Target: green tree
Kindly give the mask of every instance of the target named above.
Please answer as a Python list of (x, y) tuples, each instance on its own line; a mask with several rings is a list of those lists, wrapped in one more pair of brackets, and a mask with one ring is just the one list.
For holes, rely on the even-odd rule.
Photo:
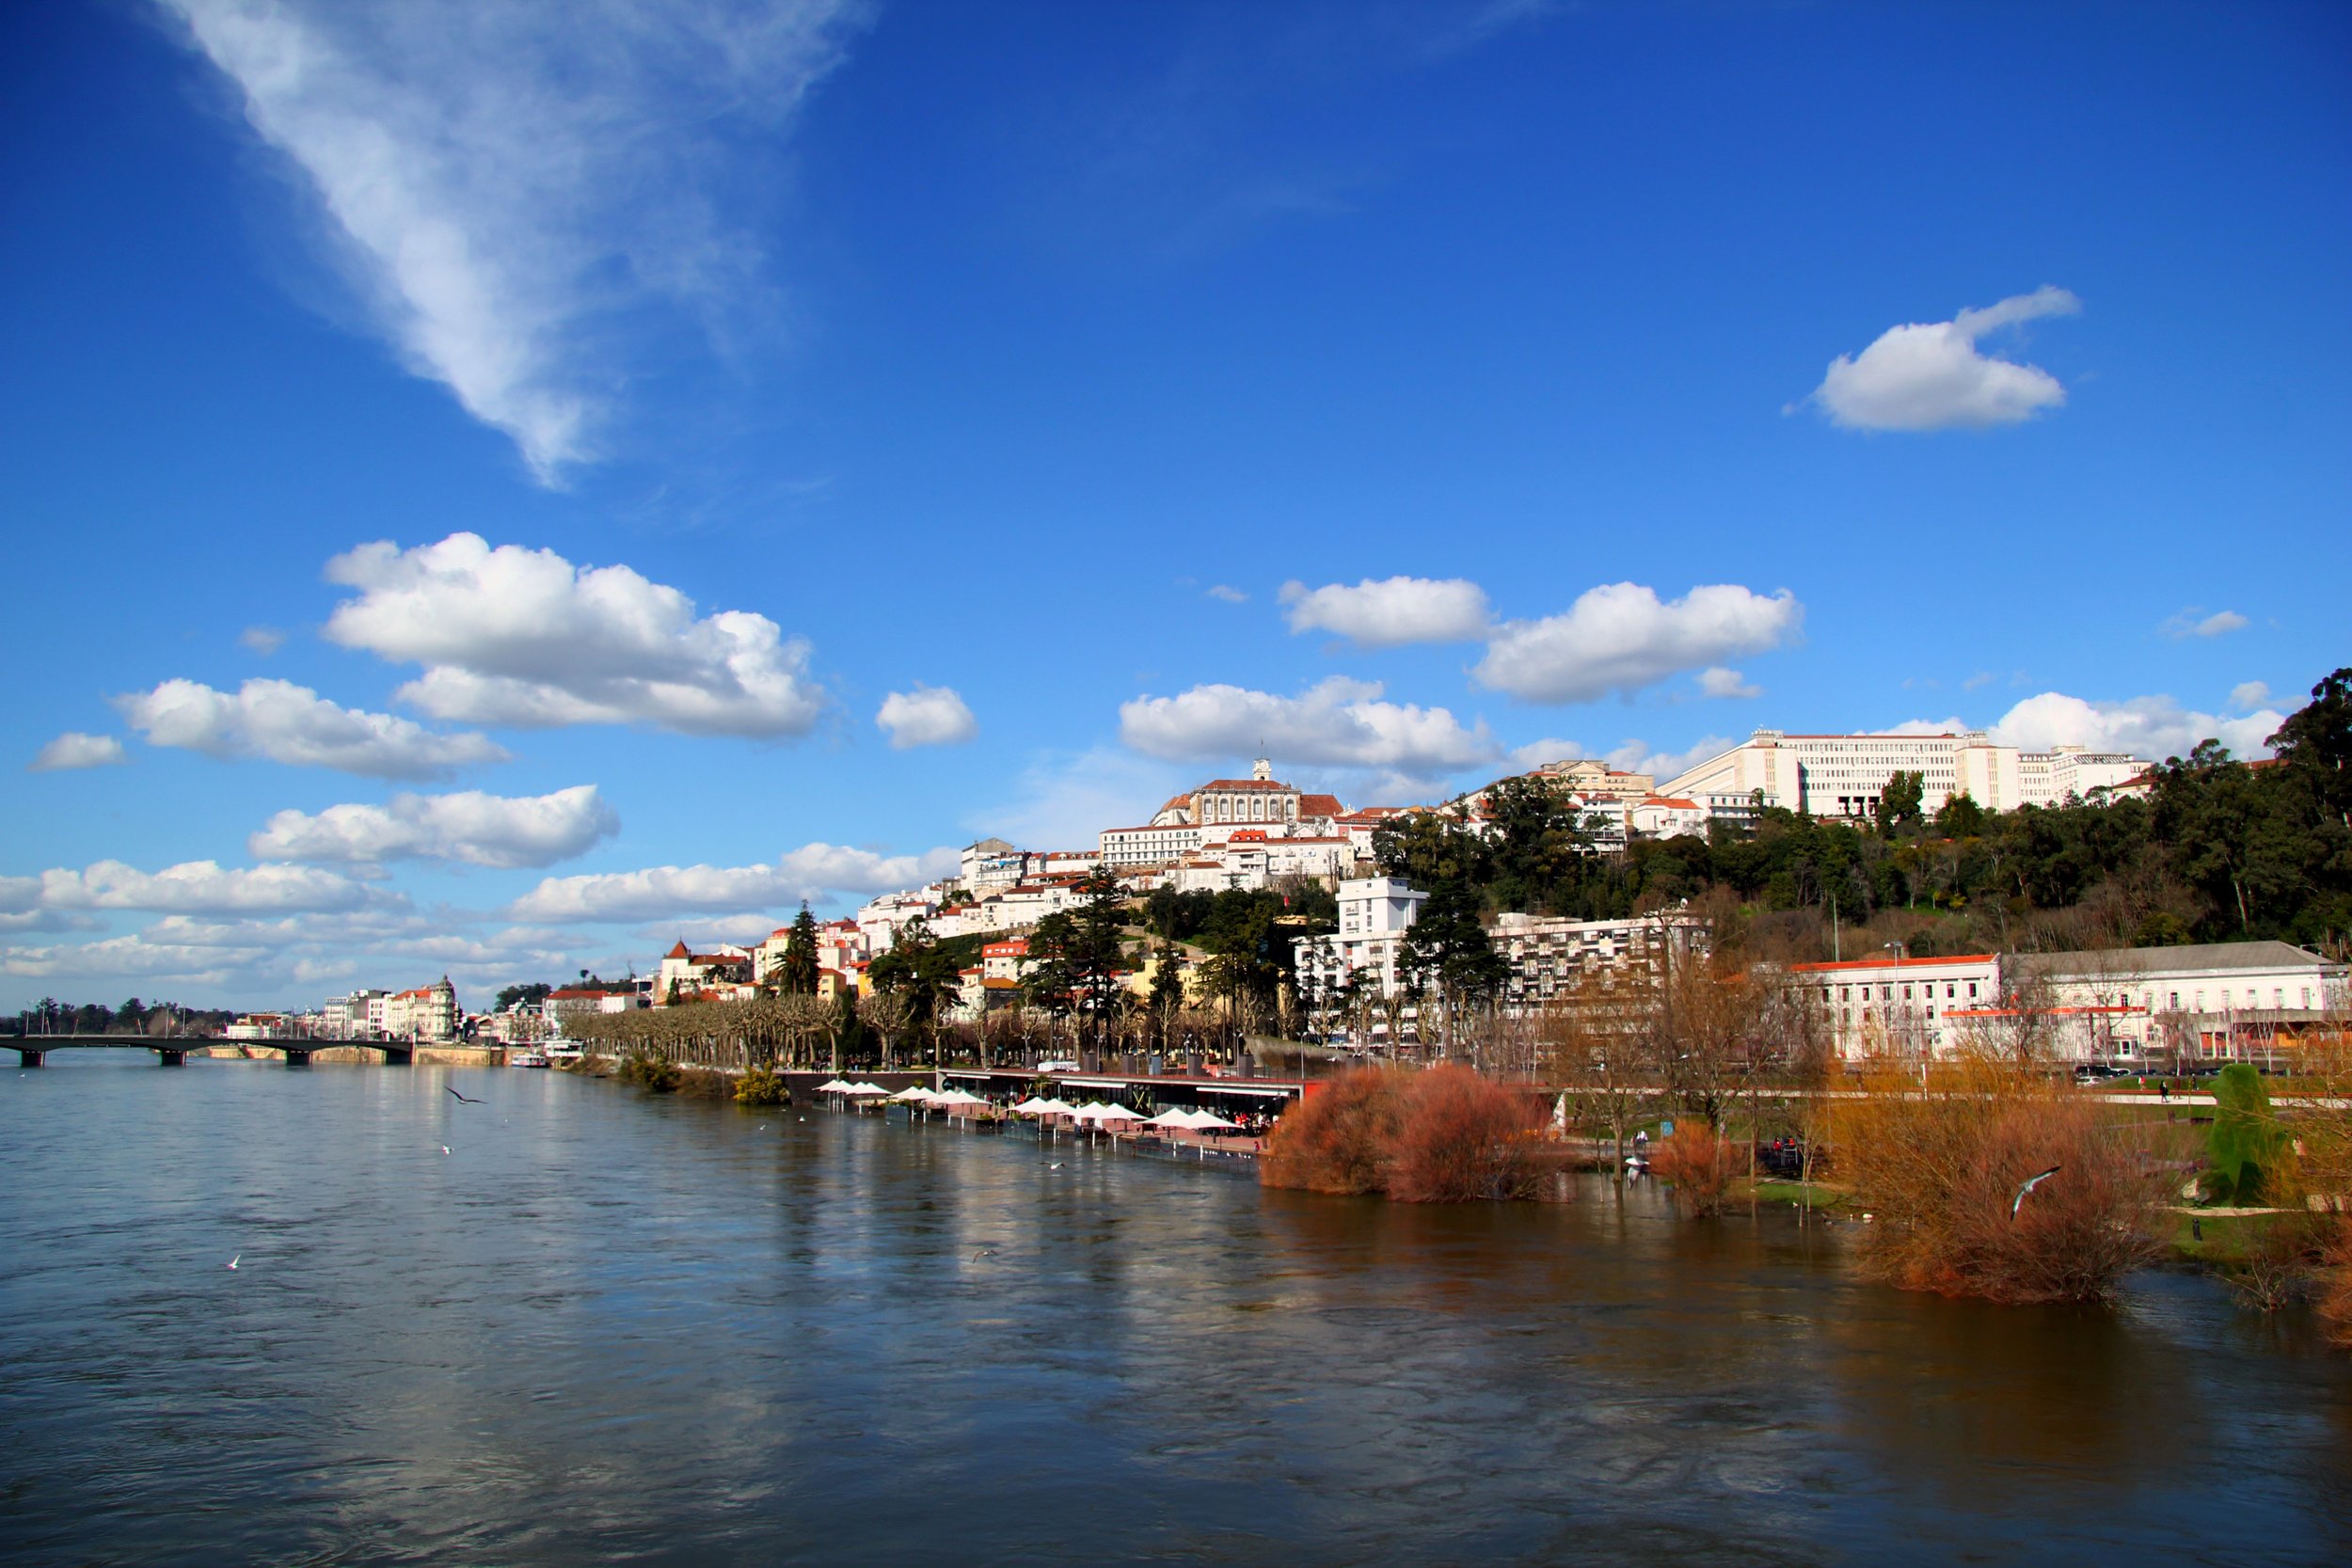
[(1988, 816), (1965, 790), (1948, 799), (1934, 816), (1934, 827), (1939, 833), (1949, 839), (1965, 839), (1981, 836)]
[(804, 899), (787, 933), (786, 948), (771, 963), (767, 981), (787, 995), (815, 995), (818, 985), (818, 927), (808, 904)]
[(2352, 830), (2352, 668), (2338, 668), (2312, 689), (2312, 702), (2288, 719), (2267, 741), (2292, 774), (2306, 782), (2315, 803), (2340, 825)]
[(1154, 1033), (1164, 1043), (1175, 1018), (1185, 1003), (1182, 957), (1174, 942), (1164, 940), (1158, 949), (1148, 1002)]
[(518, 1006), (535, 1006), (542, 1003), (551, 992), (552, 988), (547, 982), (511, 985), (500, 990), (495, 997), (494, 1011), (505, 1011)]
[(2248, 1063), (2233, 1063), (2224, 1068), (2215, 1084), (2216, 1116), (2208, 1135), (2208, 1189), (2219, 1202), (2252, 1205), (2277, 1196), (2288, 1146), (2257, 1069)]
[[(919, 916), (901, 927), (891, 947), (872, 961), (867, 971), (869, 985), (904, 1005), (904, 1021), (894, 1021), (894, 1027), (919, 1034), (935, 1030), (959, 988), (958, 958), (932, 936), (927, 922)], [(873, 1017), (868, 1016), (867, 1025), (886, 1034)]]
[(1915, 829), (1921, 822), (1925, 785), (1924, 772), (1899, 770), (1892, 774), (1881, 792), (1876, 808), (1876, 822), (1881, 838), (1892, 838), (1906, 828)]

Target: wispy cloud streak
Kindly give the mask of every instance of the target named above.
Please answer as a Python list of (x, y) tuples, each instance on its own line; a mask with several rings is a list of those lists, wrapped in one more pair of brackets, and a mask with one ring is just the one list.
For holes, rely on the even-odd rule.
[(468, 0), (160, 0), (184, 22), (194, 45), (235, 84), (252, 130), (298, 167), (320, 205), (331, 246), (382, 331), (415, 373), (444, 384), (472, 416), (510, 436), (543, 483), (596, 451), (596, 436), (627, 367), (614, 361), (615, 327), (627, 311), (652, 304), (687, 309), (713, 328), (759, 293), (763, 255), (745, 227), (729, 221), (730, 180), (745, 142), (776, 135), (811, 87), (840, 59), (843, 37), (863, 8), (848, 0), (758, 0), (690, 6), (638, 0), (483, 4)]

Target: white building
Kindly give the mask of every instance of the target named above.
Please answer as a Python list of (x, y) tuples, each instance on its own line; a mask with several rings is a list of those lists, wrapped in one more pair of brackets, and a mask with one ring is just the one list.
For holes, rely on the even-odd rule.
[(1967, 1039), (1982, 1034), (1985, 1009), (1995, 1006), (2003, 995), (2000, 958), (1994, 954), (1915, 958), (1892, 955), (1863, 959), (1790, 966), (1787, 975), (1807, 994), (1826, 1024), (1835, 1053), (1848, 1060), (1877, 1057), (1916, 1060), (1955, 1054)]
[(1759, 728), (1750, 739), (1679, 774), (1659, 788), (1658, 794), (1696, 800), (1707, 795), (1750, 795), (1759, 789), (1786, 807), (1823, 817), (1867, 817), (1873, 813), (1895, 772), (1915, 771), (1924, 775), (1923, 807), (1931, 814), (1963, 792), (1988, 811), (2009, 811), (2023, 805), (2049, 806), (2122, 786), (2146, 770), (2148, 764), (2137, 758), (2064, 745), (2045, 753), (1995, 744), (1981, 731), (1931, 735), (1793, 735)]
[(1400, 956), (1404, 939), (1428, 895), (1393, 877), (1343, 879), (1337, 892), (1338, 931), (1325, 936), (1294, 939), (1298, 985), (1305, 993), (1328, 996), (1354, 980), (1386, 997), (1397, 995), (1403, 988)]
[(1270, 760), (1256, 758), (1249, 779), (1216, 779), (1170, 799), (1143, 825), (1104, 830), (1099, 836), (1100, 863), (1120, 869), (1169, 864), (1198, 851), (1225, 843), (1237, 833), (1249, 832), (1273, 840), (1294, 837), (1336, 835), (1344, 811), (1337, 797), (1306, 793), (1272, 778)]
[(1707, 947), (1708, 928), (1704, 921), (1677, 911), (1666, 914), (1589, 922), (1516, 912), (1500, 913), (1487, 933), (1494, 949), (1510, 969), (1503, 1001), (1508, 1009), (1540, 1006), (1567, 992), (1579, 977), (1598, 969), (1612, 969), (1646, 961), (1653, 953), (1696, 953)]
[(2266, 1055), (2301, 1032), (2343, 1016), (2347, 1008), (2346, 966), (2280, 942), (2264, 941), (2036, 955), (1894, 958), (1790, 966), (1789, 979), (1806, 989), (1821, 1011), (1838, 1053), (1847, 1058), (1948, 1056), (1970, 1045), (1999, 1051), (2027, 1040), (2040, 1053), (2073, 1061), (2217, 1060)]
[(458, 1014), (453, 987), (446, 975), (430, 986), (401, 991), (383, 999), (382, 1035), (397, 1039), (449, 1041), (458, 1037)]

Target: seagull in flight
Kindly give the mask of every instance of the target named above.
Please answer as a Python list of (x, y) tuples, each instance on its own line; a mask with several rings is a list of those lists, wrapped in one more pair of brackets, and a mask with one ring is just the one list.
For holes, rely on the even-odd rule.
[(446, 1156), (452, 1153), (451, 1147), (444, 1144), (440, 1148), (441, 1152)]
[(233, 1271), (238, 1268), (241, 1252), (231, 1259), (226, 1266), (230, 1270)]
[(995, 1255), (996, 1249), (993, 1248), (981, 1248), (972, 1256), (975, 1261), (987, 1257)]
[(1059, 1170), (1063, 1167), (1062, 1163), (1054, 1163), (1049, 1165), (1049, 1170)]
[(2055, 1165), (2029, 1178), (2018, 1187), (2012, 1203), (2011, 1213), (2012, 1222), (2016, 1218), (2026, 1196), (2041, 1183), (2058, 1173), (2063, 1165)]
[(478, 1104), (485, 1102), (481, 1100), (466, 1097), (453, 1086), (445, 1085), (446, 1091), (463, 1103)]

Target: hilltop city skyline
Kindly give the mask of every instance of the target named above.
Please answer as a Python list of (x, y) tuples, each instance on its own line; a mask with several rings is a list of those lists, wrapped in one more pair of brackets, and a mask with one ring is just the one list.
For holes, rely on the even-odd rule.
[(1262, 754), (1289, 784), (1354, 807), (1435, 802), (1543, 763), (1583, 757), (1664, 781), (1755, 732), (1958, 732), (2159, 760), (2212, 736), (2250, 756), (2344, 654), (2352, 159), (2347, 22), (2326, 8), (1765, 10), (1492, 5), (925, 8), (794, 0), (756, 8), (457, 8), (168, 0), (113, 8), (22, 8), (0, 22), (9, 77), (5, 506), (19, 569), (0, 905), (0, 1006), (136, 995), (248, 1007), (449, 977), (472, 1006), (506, 984), (613, 970), (684, 941), (756, 942), (806, 900), (828, 917), (946, 874), (976, 840), (1072, 851)]

